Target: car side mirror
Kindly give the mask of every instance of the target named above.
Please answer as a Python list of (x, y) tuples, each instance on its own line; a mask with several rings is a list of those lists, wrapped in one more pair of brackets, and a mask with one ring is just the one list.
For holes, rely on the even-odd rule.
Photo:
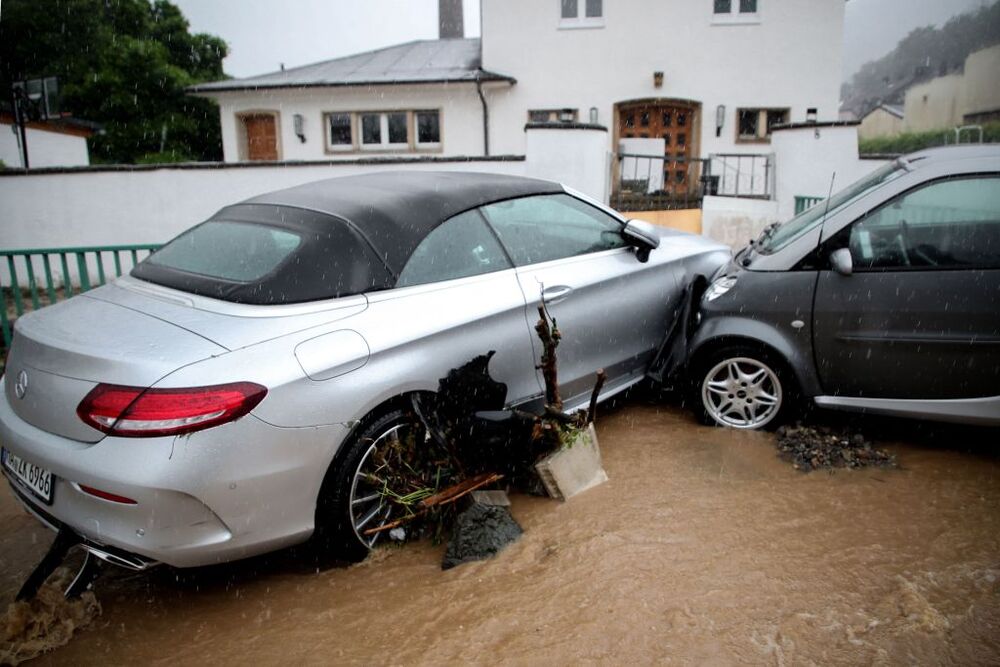
[(832, 268), (838, 273), (844, 276), (850, 276), (853, 272), (853, 262), (850, 250), (847, 248), (842, 248), (832, 252), (829, 257)]
[(632, 219), (628, 221), (622, 230), (622, 234), (626, 240), (637, 248), (637, 256), (640, 261), (644, 262), (648, 260), (650, 251), (657, 248), (660, 243), (660, 238), (652, 224), (641, 220)]

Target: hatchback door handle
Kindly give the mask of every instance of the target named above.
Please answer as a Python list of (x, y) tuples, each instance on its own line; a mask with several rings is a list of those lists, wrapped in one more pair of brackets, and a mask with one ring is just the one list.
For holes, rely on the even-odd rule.
[(555, 304), (565, 299), (572, 293), (573, 289), (571, 286), (559, 285), (544, 289), (542, 293), (542, 300), (547, 304)]

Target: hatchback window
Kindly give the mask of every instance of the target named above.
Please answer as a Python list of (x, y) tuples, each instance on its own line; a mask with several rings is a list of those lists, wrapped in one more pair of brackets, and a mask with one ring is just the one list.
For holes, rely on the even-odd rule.
[(516, 265), (521, 266), (627, 246), (621, 232), (622, 224), (613, 217), (586, 203), (566, 194), (555, 194), (526, 197), (490, 204), (481, 209)]
[(903, 194), (867, 215), (851, 227), (849, 245), (855, 267), (860, 270), (870, 269), (881, 270), (980, 268), (1000, 268), (1000, 175), (970, 178), (956, 178), (938, 181)]
[(147, 261), (160, 266), (219, 279), (245, 283), (259, 279), (275, 270), (301, 243), (301, 237), (293, 232), (257, 224), (230, 222), (210, 221), (200, 225), (181, 235), (149, 257)]
[(403, 287), (478, 275), (511, 268), (511, 264), (496, 238), (477, 211), (468, 211), (450, 219), (433, 230), (416, 248), (400, 274), (396, 287)]

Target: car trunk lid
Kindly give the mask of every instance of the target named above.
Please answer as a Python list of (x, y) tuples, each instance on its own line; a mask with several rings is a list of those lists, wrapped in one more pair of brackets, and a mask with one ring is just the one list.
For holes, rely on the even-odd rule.
[(182, 292), (130, 277), (123, 277), (108, 285), (87, 293), (90, 298), (121, 306), (167, 321), (205, 338), (229, 350), (236, 350), (292, 333), (347, 318), (364, 311), (369, 305), (365, 295), (352, 295), (323, 301), (298, 304), (266, 305), (238, 304)]
[(226, 352), (224, 348), (196, 334), (161, 319), (118, 305), (82, 295), (19, 318), (7, 363), (5, 389), (6, 399), (20, 418), (42, 430), (85, 443), (97, 442), (105, 435), (82, 422), (76, 413), (77, 407), (89, 391), (99, 383), (148, 387), (178, 368)]

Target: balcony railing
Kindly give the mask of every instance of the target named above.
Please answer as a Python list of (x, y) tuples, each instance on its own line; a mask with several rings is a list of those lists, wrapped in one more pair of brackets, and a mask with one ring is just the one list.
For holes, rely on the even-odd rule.
[(795, 196), (794, 201), (794, 212), (796, 216), (825, 199), (823, 197), (807, 196)]

